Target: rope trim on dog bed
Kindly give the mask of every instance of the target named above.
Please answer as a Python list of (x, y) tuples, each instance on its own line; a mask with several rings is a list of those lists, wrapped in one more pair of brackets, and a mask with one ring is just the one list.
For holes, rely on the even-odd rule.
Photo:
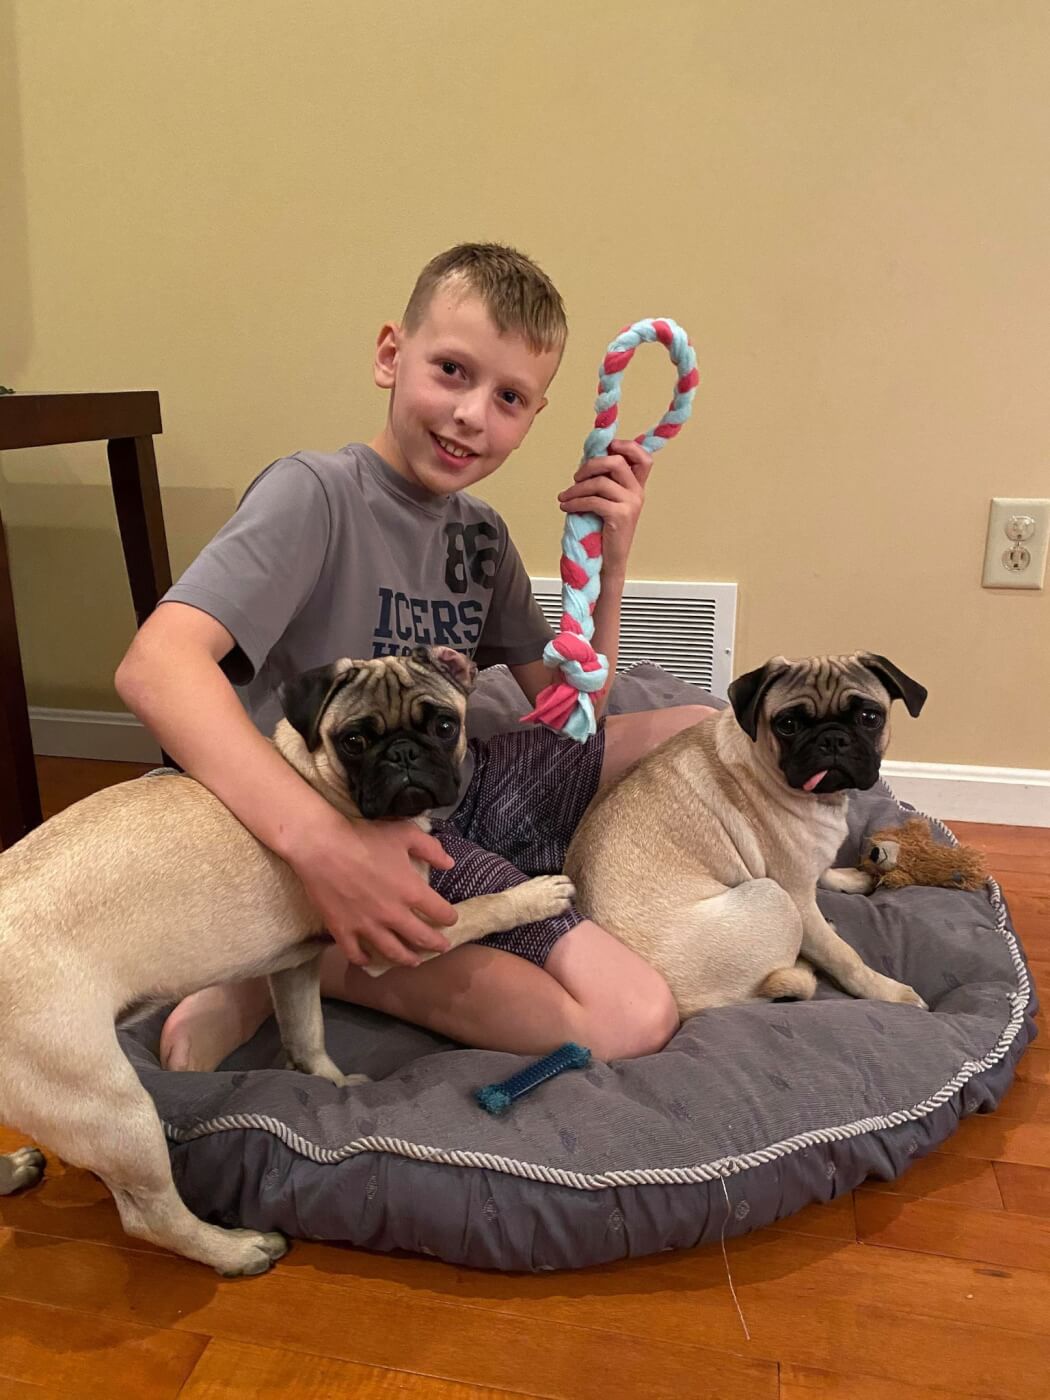
[[(377, 1152), (436, 1164), (483, 1169), (578, 1190), (593, 1191), (622, 1186), (695, 1184), (723, 1179), (810, 1148), (850, 1139), (923, 1119), (947, 1103), (977, 1075), (991, 1069), (1003, 1059), (1021, 1029), (1031, 994), (1031, 983), (998, 883), (989, 877), (985, 891), (996, 916), (995, 930), (1006, 943), (1017, 977), (1018, 990), (1009, 994), (1011, 1013), (1006, 1026), (990, 1052), (980, 1060), (966, 1060), (956, 1075), (931, 1097), (910, 1108), (833, 1127), (804, 1132), (752, 1152), (689, 1167), (673, 1168), (647, 1168), (599, 1173), (579, 1173), (484, 1152), (444, 1149), (396, 1138), (367, 1135), (337, 1149), (324, 1148), (292, 1131), (287, 1124), (266, 1115), (237, 1114), (214, 1117), (187, 1129), (165, 1121), (164, 1129), (171, 1142), (184, 1143), (219, 1132), (253, 1129), (268, 1132), (304, 1158), (330, 1166), (364, 1153)], [(942, 822), (918, 812), (954, 845), (960, 844), (954, 834)], [(900, 811), (916, 811), (900, 801), (890, 792)]]

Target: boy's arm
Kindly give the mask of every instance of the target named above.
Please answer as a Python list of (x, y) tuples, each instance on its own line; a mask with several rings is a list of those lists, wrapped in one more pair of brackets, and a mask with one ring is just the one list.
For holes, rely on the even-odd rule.
[(212, 792), (260, 840), (294, 869), (330, 932), (352, 963), (365, 964), (370, 956), (362, 942), (395, 963), (418, 963), (415, 950), (445, 950), (447, 942), (426, 920), (438, 925), (455, 923), (455, 912), (409, 864), (413, 856), (441, 869), (452, 865), (436, 840), (411, 823), (349, 823), (291, 767), (253, 725), (218, 664), (236, 643), (226, 627), (199, 609), (178, 602), (162, 603), (139, 631), (117, 672), (118, 694), (183, 768)]

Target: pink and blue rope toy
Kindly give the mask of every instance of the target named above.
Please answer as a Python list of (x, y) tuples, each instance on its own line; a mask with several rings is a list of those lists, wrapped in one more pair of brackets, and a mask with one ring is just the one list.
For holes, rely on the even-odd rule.
[[(581, 742), (596, 731), (592, 694), (603, 690), (609, 678), (608, 658), (593, 649), (593, 612), (599, 596), (602, 559), (602, 521), (594, 514), (568, 514), (563, 535), (560, 571), (563, 585), (561, 630), (545, 648), (544, 661), (550, 669), (559, 671), (561, 676), (539, 694), (535, 709), (524, 721), (537, 720)], [(670, 318), (644, 319), (626, 328), (609, 344), (600, 369), (595, 421), (583, 447), (583, 462), (605, 454), (616, 435), (623, 374), (640, 344), (653, 341), (664, 345), (678, 372), (674, 395), (666, 413), (654, 428), (634, 439), (653, 454), (679, 433), (689, 418), (699, 378), (694, 350), (686, 332)]]

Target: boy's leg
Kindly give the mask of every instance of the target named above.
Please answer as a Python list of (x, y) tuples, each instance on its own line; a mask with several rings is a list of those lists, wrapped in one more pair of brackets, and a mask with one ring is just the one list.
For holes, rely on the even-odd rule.
[(686, 728), (715, 716), (719, 711), (709, 707), (698, 705), (687, 705), (652, 711), (607, 716), (604, 724), (605, 744), (599, 784), (603, 786), (616, 779), (632, 764), (663, 742)]
[[(598, 1059), (609, 1060), (657, 1053), (678, 1029), (678, 1014), (669, 989), (660, 974), (617, 939), (588, 919), (558, 936), (542, 967), (523, 956), (479, 944), (467, 945), (412, 969), (394, 968), (376, 979), (350, 964), (334, 945), (323, 953), (321, 987), (323, 995), (380, 1010), (477, 1048), (541, 1055), (570, 1040), (587, 1046)], [(210, 988), (185, 999), (168, 1018), (161, 1036), (161, 1064), (171, 1070), (211, 1070), (255, 1033), (272, 1009), (265, 979)], [(355, 1066), (339, 1066), (345, 1072), (354, 1072)]]
[(587, 1047), (598, 1059), (611, 1060), (657, 1053), (667, 1043), (680, 1025), (675, 1004), (663, 977), (617, 939), (587, 919), (560, 937), (542, 968), (524, 958), (491, 947), (468, 945), (412, 969), (395, 969), (376, 979), (349, 965), (336, 948), (327, 950), (322, 961), (322, 993), (372, 1008), (412, 1022), (473, 1047), (542, 1056), (570, 1039)]

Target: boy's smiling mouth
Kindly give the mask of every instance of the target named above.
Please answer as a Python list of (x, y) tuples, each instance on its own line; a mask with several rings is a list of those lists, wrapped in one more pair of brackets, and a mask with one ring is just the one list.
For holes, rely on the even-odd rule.
[(453, 440), (439, 436), (431, 431), (431, 437), (443, 459), (455, 466), (464, 466), (476, 460), (479, 454), (461, 446)]

